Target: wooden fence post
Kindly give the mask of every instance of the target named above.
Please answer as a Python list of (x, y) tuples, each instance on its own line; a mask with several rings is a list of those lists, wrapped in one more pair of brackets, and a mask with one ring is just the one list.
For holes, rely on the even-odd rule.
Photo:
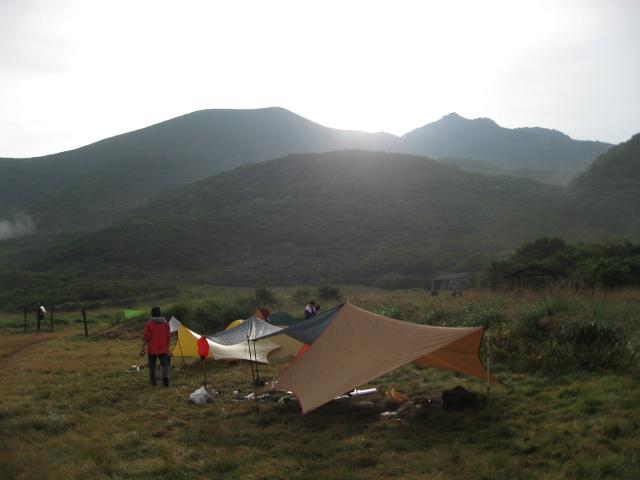
[(86, 311), (84, 307), (83, 307), (81, 312), (83, 317), (84, 329), (85, 333), (85, 337), (88, 337), (88, 333), (87, 318)]
[(53, 332), (54, 328), (54, 305), (50, 306), (50, 322), (51, 332)]
[(27, 331), (27, 316), (28, 310), (25, 306), (24, 309), (24, 328), (25, 334)]

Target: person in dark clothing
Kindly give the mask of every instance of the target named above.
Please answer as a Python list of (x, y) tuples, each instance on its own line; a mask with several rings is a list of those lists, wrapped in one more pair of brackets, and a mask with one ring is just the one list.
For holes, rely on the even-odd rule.
[(46, 310), (45, 310), (44, 306), (40, 305), (36, 308), (37, 325), (37, 329), (40, 330), (40, 323), (44, 321), (45, 317)]
[(315, 303), (315, 301), (310, 301), (306, 306), (304, 310), (304, 314), (306, 320), (307, 319), (314, 317), (320, 309), (320, 306)]
[(152, 318), (145, 323), (143, 334), (143, 343), (140, 355), (143, 356), (146, 350), (149, 362), (149, 377), (151, 385), (156, 386), (156, 362), (159, 361), (162, 368), (163, 384), (165, 387), (169, 387), (169, 351), (170, 329), (169, 325), (166, 319), (162, 317), (160, 308), (156, 306), (152, 308), (151, 313)]

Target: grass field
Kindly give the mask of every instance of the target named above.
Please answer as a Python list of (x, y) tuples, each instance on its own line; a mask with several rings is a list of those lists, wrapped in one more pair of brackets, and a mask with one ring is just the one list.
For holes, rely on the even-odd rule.
[[(459, 385), (484, 396), (484, 382), (444, 372), (403, 367), (371, 383), (383, 390), (393, 385), (411, 398), (428, 397), (435, 401), (427, 407), (405, 410), (402, 423), (382, 421), (379, 413), (397, 408), (382, 395), (332, 402), (305, 416), (299, 415), (296, 403), (259, 402), (238, 400), (234, 390), (249, 394), (251, 374), (248, 364), (208, 363), (208, 385), (222, 392), (208, 405), (188, 404), (188, 395), (202, 384), (202, 364), (173, 369), (170, 389), (148, 386), (145, 373), (124, 372), (136, 360), (139, 342), (137, 326), (108, 324), (108, 312), (93, 312), (90, 338), (85, 338), (76, 314), (67, 314), (53, 332), (23, 333), (18, 329), (20, 316), (1, 316), (0, 347), (0, 478), (180, 478), (281, 479), (289, 478), (510, 479), (640, 479), (640, 373), (636, 360), (624, 368), (587, 369), (561, 365), (556, 369), (538, 369), (535, 364), (515, 364), (506, 353), (491, 363), (493, 371), (503, 382), (492, 389), (490, 417), (484, 404), (460, 411), (445, 411), (438, 401), (443, 390)], [(555, 321), (587, 315), (624, 326), (634, 332), (631, 342), (637, 342), (640, 301), (639, 291), (539, 294), (496, 294), (473, 291), (461, 298), (429, 297), (418, 291), (397, 292), (345, 289), (344, 294), (356, 305), (426, 323), (478, 323), (490, 319), (496, 323), (495, 338), (500, 339), (499, 326), (528, 319), (535, 312)], [(293, 309), (289, 290), (276, 290), (285, 308)], [(284, 364), (271, 364), (261, 370), (266, 377), (283, 368)]]

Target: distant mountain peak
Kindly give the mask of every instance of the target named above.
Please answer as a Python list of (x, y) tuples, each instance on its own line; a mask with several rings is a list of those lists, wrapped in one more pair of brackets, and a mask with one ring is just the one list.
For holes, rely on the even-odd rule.
[(469, 120), (456, 113), (457, 112), (452, 112), (448, 114), (444, 116), (443, 116), (441, 120)]
[(468, 158), (491, 163), (509, 169), (523, 168), (545, 170), (580, 169), (612, 146), (599, 142), (585, 142), (575, 141), (561, 132), (537, 127), (521, 128), (514, 129), (502, 127), (490, 118), (466, 119), (454, 111), (438, 120), (411, 131), (401, 137), (401, 148), (403, 152), (422, 155), (432, 158)]
[(451, 112), (443, 117), (439, 120), (431, 124), (462, 125), (473, 123), (474, 124), (483, 124), (490, 125), (498, 127), (498, 124), (490, 118), (483, 117), (472, 119), (467, 118), (462, 116), (455, 112)]

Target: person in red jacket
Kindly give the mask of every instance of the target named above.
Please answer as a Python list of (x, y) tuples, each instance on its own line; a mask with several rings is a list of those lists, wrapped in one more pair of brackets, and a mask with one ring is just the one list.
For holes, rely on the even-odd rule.
[(156, 362), (158, 359), (162, 368), (163, 384), (165, 387), (169, 387), (169, 351), (170, 329), (169, 324), (165, 318), (161, 316), (161, 309), (156, 306), (151, 309), (151, 319), (146, 322), (144, 326), (142, 350), (139, 355), (143, 356), (146, 350), (149, 362), (149, 377), (151, 385), (156, 386)]

